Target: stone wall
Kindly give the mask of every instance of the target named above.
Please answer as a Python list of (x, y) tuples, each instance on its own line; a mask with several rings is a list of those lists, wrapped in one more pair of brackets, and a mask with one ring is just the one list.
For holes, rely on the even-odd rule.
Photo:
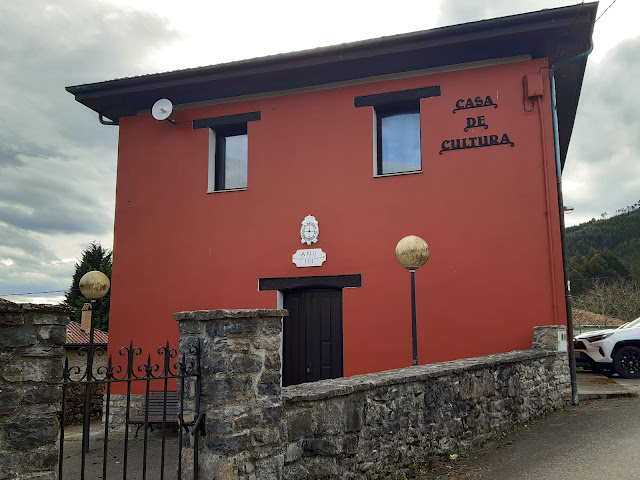
[(62, 308), (45, 305), (17, 304), (0, 304), (0, 479), (23, 480), (31, 479), (50, 480), (57, 478), (58, 451), (55, 445), (59, 435), (58, 413), (61, 407), (61, 390), (58, 385), (62, 378), (64, 346), (66, 335), (66, 325), (69, 319), (69, 311)]
[[(283, 411), (280, 382), (280, 333), (282, 329), (282, 317), (288, 314), (285, 310), (215, 310), (177, 313), (173, 317), (180, 322), (180, 352), (188, 352), (191, 347), (200, 345), (202, 374), (201, 391), (201, 412), (206, 415), (206, 437), (200, 441), (199, 462), (200, 478), (262, 480), (282, 478), (284, 461), (284, 434)], [(193, 472), (188, 470), (193, 464), (192, 449), (184, 449), (183, 453), (184, 479), (193, 478)], [(186, 388), (185, 394), (191, 402), (195, 401), (193, 388)]]
[[(204, 438), (200, 439), (199, 470), (200, 478), (222, 478), (226, 480), (287, 479), (351, 479), (402, 478), (411, 466), (434, 454), (467, 449), (516, 426), (567, 405), (571, 396), (567, 353), (558, 353), (558, 330), (565, 327), (535, 327), (532, 350), (519, 351), (292, 386), (281, 389), (279, 352), (282, 310), (215, 310), (177, 313), (173, 317), (180, 321), (180, 350), (184, 352), (194, 345), (201, 345), (202, 387), (200, 394), (201, 412), (206, 415)], [(184, 466), (193, 464), (192, 449), (183, 451)], [(185, 391), (190, 403), (195, 402), (196, 392), (191, 383)], [(184, 479), (192, 478), (193, 472), (186, 471)]]
[(425, 461), (428, 455), (465, 450), (514, 427), (567, 405), (570, 399), (570, 380), (566, 356), (543, 350), (507, 353), (408, 368), (342, 379), (334, 379), (283, 388), (287, 447), (284, 472), (284, 479), (315, 479), (334, 478), (355, 479), (390, 478), (408, 471), (411, 466)]
[[(65, 425), (74, 424), (82, 421), (84, 412), (85, 392), (85, 385), (72, 385), (67, 388), (65, 411)], [(91, 386), (91, 418), (97, 418), (103, 415), (104, 384), (97, 384)]]
[[(65, 424), (71, 424), (76, 423), (83, 419), (85, 396), (85, 385), (72, 384), (67, 387), (67, 391), (65, 409)], [(65, 354), (71, 374), (70, 381), (81, 381), (86, 372), (87, 362), (87, 347), (67, 346), (65, 348)], [(104, 384), (96, 384), (91, 386), (91, 417), (95, 418), (103, 415), (103, 397), (105, 389)], [(93, 370), (95, 378), (103, 378), (107, 363), (106, 358), (106, 350), (104, 346), (95, 347), (94, 356)]]
[[(127, 399), (126, 395), (122, 394), (111, 394), (109, 404), (109, 432), (124, 432), (125, 430)], [(140, 412), (144, 412), (144, 408), (145, 394), (131, 394), (129, 406), (131, 416)], [(103, 424), (105, 420), (106, 409), (103, 409)], [(137, 429), (137, 425), (134, 425), (129, 427)]]

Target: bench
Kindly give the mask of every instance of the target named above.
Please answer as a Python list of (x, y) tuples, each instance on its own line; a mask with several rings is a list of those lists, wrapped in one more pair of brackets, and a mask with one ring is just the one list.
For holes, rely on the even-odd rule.
[[(129, 420), (129, 424), (133, 424), (138, 425), (135, 436), (137, 439), (140, 428), (145, 425), (145, 412), (146, 400), (148, 400), (148, 413), (146, 422), (153, 432), (153, 425), (163, 424), (164, 399), (165, 391), (150, 391), (137, 412), (130, 416)], [(178, 417), (179, 411), (179, 401), (178, 392), (172, 391), (166, 393), (166, 410), (165, 425), (179, 425), (179, 421)]]

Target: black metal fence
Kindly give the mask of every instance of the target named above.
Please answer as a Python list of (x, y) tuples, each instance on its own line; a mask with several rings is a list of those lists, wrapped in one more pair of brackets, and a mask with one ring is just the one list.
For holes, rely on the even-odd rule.
[[(199, 414), (200, 372), (200, 344), (191, 347), (178, 358), (178, 351), (167, 344), (158, 349), (159, 361), (153, 363), (151, 354), (143, 364), (142, 349), (131, 344), (119, 350), (120, 364), (109, 355), (105, 365), (95, 367), (95, 357), (106, 354), (103, 349), (94, 349), (92, 344), (79, 353), (87, 359), (84, 366), (70, 366), (68, 356), (65, 361), (62, 383), (62, 410), (60, 423), (58, 479), (109, 479), (118, 478), (133, 480), (182, 478), (183, 447), (192, 446), (194, 454), (188, 459), (198, 465), (198, 437), (204, 427), (204, 415)], [(65, 428), (70, 429), (66, 417), (68, 391), (79, 386), (85, 390), (81, 442), (65, 440)], [(90, 444), (98, 441), (91, 432), (92, 391), (97, 386), (104, 386), (102, 425), (100, 434), (101, 448), (91, 448)], [(112, 402), (115, 398), (119, 404), (118, 413), (125, 418), (116, 425), (121, 430), (116, 432), (110, 423), (113, 416)], [(139, 441), (137, 430), (134, 439), (129, 438), (132, 427), (144, 428), (143, 440)], [(185, 390), (193, 387), (195, 400), (190, 403), (185, 401)], [(132, 393), (143, 390), (144, 395), (138, 405), (132, 405), (132, 398), (140, 399), (141, 394)], [(118, 389), (127, 393), (113, 394), (111, 389), (118, 384), (125, 384)], [(194, 479), (198, 478), (197, 466), (194, 470)], [(159, 427), (150, 438), (154, 426)]]

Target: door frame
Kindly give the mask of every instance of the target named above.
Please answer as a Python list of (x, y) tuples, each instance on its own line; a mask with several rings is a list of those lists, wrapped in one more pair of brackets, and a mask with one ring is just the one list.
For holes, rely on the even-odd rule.
[(343, 338), (343, 288), (303, 288), (284, 291), (285, 307), (289, 309), (289, 316), (283, 320), (283, 353), (281, 366), (283, 385), (292, 385), (342, 377), (344, 369)]
[(351, 274), (347, 275), (319, 276), (292, 277), (262, 278), (258, 279), (258, 291), (278, 291), (309, 288), (327, 288), (331, 289), (346, 288), (358, 288), (362, 286), (362, 281), (361, 274)]
[[(277, 291), (277, 309), (284, 309), (284, 295), (286, 291), (291, 290), (316, 289), (331, 289), (360, 288), (362, 285), (362, 278), (361, 274), (350, 274), (346, 275), (320, 276), (262, 278), (258, 279), (258, 291)], [(282, 387), (283, 371), (284, 324), (280, 334), (280, 348), (279, 350), (281, 362), (280, 371), (280, 382)], [(343, 353), (343, 370), (344, 368), (344, 351)], [(344, 314), (341, 321), (344, 323)], [(344, 294), (341, 300), (344, 301)], [(344, 338), (342, 343), (344, 346)]]

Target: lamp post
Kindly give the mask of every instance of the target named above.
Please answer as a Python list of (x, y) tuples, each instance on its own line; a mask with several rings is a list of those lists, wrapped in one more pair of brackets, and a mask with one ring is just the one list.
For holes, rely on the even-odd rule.
[(411, 272), (411, 292), (412, 314), (412, 335), (413, 357), (413, 366), (418, 365), (417, 336), (416, 313), (415, 286), (415, 271), (424, 265), (429, 257), (429, 247), (425, 240), (413, 235), (402, 238), (398, 243), (395, 250), (396, 258), (400, 264)]
[[(86, 298), (90, 300), (91, 310), (89, 345), (87, 357), (86, 381), (84, 411), (83, 430), (83, 451), (88, 453), (89, 449), (90, 414), (91, 412), (91, 389), (93, 377), (94, 338), (95, 320), (95, 312), (97, 300), (104, 297), (110, 289), (110, 282), (107, 276), (103, 273), (99, 271), (90, 271), (81, 278), (79, 284), (79, 288), (81, 292)], [(84, 472), (84, 465), (81, 470)], [(84, 463), (84, 455), (82, 459)]]

